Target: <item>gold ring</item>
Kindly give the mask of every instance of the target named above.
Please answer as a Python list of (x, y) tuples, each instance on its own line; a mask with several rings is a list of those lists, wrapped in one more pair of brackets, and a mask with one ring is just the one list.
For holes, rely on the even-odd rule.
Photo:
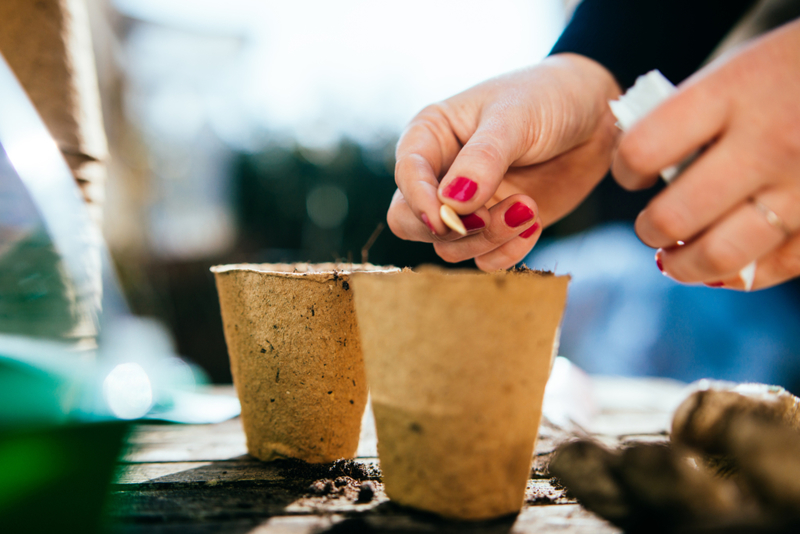
[(780, 216), (767, 206), (754, 198), (749, 199), (752, 204), (764, 217), (769, 224), (784, 233), (787, 237), (792, 235), (792, 231), (789, 229)]

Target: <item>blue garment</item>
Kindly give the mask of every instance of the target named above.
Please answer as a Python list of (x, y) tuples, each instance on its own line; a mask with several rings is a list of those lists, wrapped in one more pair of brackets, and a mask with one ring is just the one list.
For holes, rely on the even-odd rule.
[(680, 284), (660, 274), (654, 262), (654, 251), (639, 241), (629, 224), (609, 224), (564, 240), (538, 245), (524, 261), (529, 267), (573, 275), (563, 323), (560, 352), (590, 373), (635, 376), (664, 376), (686, 381), (708, 378), (778, 384), (790, 389), (800, 384), (800, 305), (781, 287), (749, 293)]

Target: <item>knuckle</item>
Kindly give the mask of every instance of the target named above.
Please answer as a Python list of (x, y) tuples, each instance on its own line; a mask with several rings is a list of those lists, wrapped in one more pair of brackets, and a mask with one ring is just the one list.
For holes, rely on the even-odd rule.
[(414, 155), (406, 155), (396, 160), (395, 167), (395, 180), (398, 185), (403, 178), (415, 175), (419, 167), (419, 163)]
[(796, 209), (800, 204), (800, 189), (792, 183), (793, 186), (781, 188), (780, 193), (780, 199), (773, 200), (769, 199), (765, 204), (772, 209), (776, 213), (783, 223), (790, 231), (795, 232), (800, 228), (800, 212)]
[(446, 141), (454, 132), (453, 126), (449, 117), (451, 113), (446, 103), (436, 103), (427, 106), (414, 118), (410, 126), (420, 126), (429, 130), (437, 139), (442, 147), (445, 145)]
[(798, 247), (793, 247), (796, 249), (785, 248), (778, 251), (774, 256), (774, 271), (783, 278), (790, 278), (795, 277), (800, 274), (800, 250), (796, 250)]
[(508, 229), (502, 225), (489, 225), (489, 227), (480, 234), (480, 239), (484, 242), (486, 247), (493, 249), (503, 245), (511, 239), (513, 239), (521, 231), (516, 228)]
[(467, 144), (462, 151), (463, 154), (471, 158), (475, 158), (494, 166), (503, 163), (504, 157), (500, 149), (495, 144), (488, 141), (475, 141)]
[(394, 235), (403, 240), (407, 240), (407, 235), (404, 230), (399, 211), (401, 211), (394, 206), (390, 206), (390, 207), (387, 213), (387, 223), (390, 229)]
[(476, 258), (475, 261), (476, 265), (480, 270), (488, 272), (509, 268), (516, 264), (519, 260), (513, 258), (503, 251), (500, 251), (492, 254), (490, 258), (480, 257)]
[(445, 111), (443, 103), (439, 102), (435, 102), (426, 106), (418, 113), (416, 118), (421, 120), (432, 119), (436, 120), (445, 116)]
[(649, 162), (652, 158), (645, 148), (639, 136), (634, 135), (632, 136), (625, 136), (620, 143), (617, 153), (617, 157), (622, 161), (627, 169), (637, 176), (643, 176), (652, 172)]
[(449, 243), (434, 243), (434, 249), (439, 257), (446, 262), (451, 263), (457, 263), (469, 259), (459, 252), (458, 247), (454, 247)]
[(495, 257), (490, 258), (482, 257), (476, 257), (475, 260), (476, 267), (482, 271), (487, 272), (494, 271), (502, 267), (497, 267), (497, 262)]
[(494, 270), (492, 263), (481, 257), (477, 257), (475, 260), (475, 264), (478, 269), (485, 272), (490, 272)]
[[(655, 204), (647, 208), (647, 214), (650, 225), (660, 236), (670, 243), (674, 243), (680, 240), (684, 240), (688, 238), (687, 231), (688, 226), (685, 217), (682, 212), (673, 208), (668, 205), (659, 204)], [(658, 243), (660, 246), (664, 243)]]
[(705, 267), (710, 272), (721, 275), (733, 272), (747, 263), (748, 258), (744, 250), (734, 242), (729, 239), (723, 238), (716, 238), (709, 241), (699, 249), (700, 259), (701, 265)]
[(787, 121), (782, 122), (777, 129), (781, 134), (777, 136), (773, 135), (769, 137), (774, 137), (773, 146), (775, 146), (779, 152), (779, 156), (785, 157), (784, 161), (796, 161), (800, 156), (800, 125), (795, 120)]

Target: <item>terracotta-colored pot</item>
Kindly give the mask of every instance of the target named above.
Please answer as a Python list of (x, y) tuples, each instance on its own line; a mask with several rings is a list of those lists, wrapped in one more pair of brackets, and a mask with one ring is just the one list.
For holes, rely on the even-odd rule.
[(541, 414), (543, 395), (557, 345), (559, 327), (565, 303), (569, 277), (546, 275), (527, 270), (486, 274), (474, 272), (430, 269), (353, 278), (357, 314), (377, 429), (378, 449), (386, 492), (396, 502), (452, 518), (474, 520), (492, 518), (518, 512), (522, 506)]
[(234, 383), (242, 406), (242, 418), (249, 454), (266, 461), (287, 457), (296, 458), (312, 463), (321, 463), (354, 456), (358, 443), (361, 420), (367, 400), (367, 388), (349, 273), (358, 270), (375, 271), (383, 269), (367, 264), (239, 264), (212, 267), (216, 281)]

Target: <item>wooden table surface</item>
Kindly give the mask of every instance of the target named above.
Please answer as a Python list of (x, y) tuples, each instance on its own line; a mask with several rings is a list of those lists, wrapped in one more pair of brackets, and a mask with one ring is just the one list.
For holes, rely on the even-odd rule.
[[(129, 449), (121, 461), (109, 504), (112, 521), (111, 531), (117, 533), (206, 533), (217, 532), (267, 534), (276, 533), (309, 534), (313, 533), (414, 532), (534, 533), (539, 532), (590, 533), (611, 533), (619, 530), (586, 510), (551, 483), (547, 470), (547, 464), (556, 444), (576, 434), (545, 422), (541, 427), (534, 464), (526, 493), (526, 502), (519, 516), (478, 523), (457, 523), (404, 508), (389, 502), (379, 481), (375, 480), (376, 494), (370, 502), (360, 503), (344, 496), (314, 496), (306, 490), (315, 477), (299, 476), (291, 465), (260, 462), (247, 455), (243, 431), (238, 418), (218, 425), (140, 424), (129, 437)], [(665, 440), (671, 411), (683, 394), (683, 384), (665, 380), (594, 377), (592, 385), (598, 411), (580, 432), (586, 431), (611, 446), (644, 440), (653, 441)], [(374, 422), (366, 416), (356, 461), (378, 467)], [(218, 393), (234, 395), (232, 388), (220, 388)]]

